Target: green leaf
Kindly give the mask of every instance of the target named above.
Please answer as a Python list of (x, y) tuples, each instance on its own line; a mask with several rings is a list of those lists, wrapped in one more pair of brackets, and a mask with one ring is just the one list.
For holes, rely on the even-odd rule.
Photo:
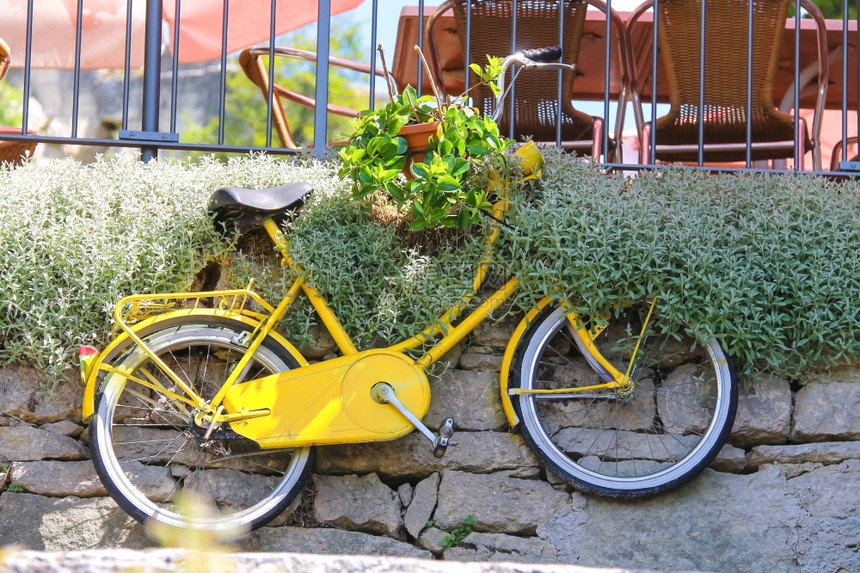
[(489, 152), (490, 148), (485, 142), (475, 142), (469, 144), (467, 150), (470, 156), (480, 156), (484, 155)]
[(469, 168), (469, 162), (463, 159), (459, 158), (452, 158), (448, 165), (448, 171), (451, 177), (460, 178), (461, 176), (465, 175)]
[(470, 224), (472, 222), (472, 218), (469, 212), (465, 209), (461, 209), (457, 215), (457, 227), (460, 229), (466, 229)]
[(406, 140), (402, 136), (399, 136), (393, 139), (396, 144), (394, 152), (398, 155), (403, 155), (407, 152), (408, 146)]
[(418, 178), (422, 178), (426, 179), (429, 175), (430, 171), (430, 167), (426, 163), (420, 162), (413, 162), (410, 167), (410, 170), (414, 177)]
[(411, 223), (409, 229), (414, 232), (420, 231), (428, 227), (428, 221), (421, 219), (417, 219)]

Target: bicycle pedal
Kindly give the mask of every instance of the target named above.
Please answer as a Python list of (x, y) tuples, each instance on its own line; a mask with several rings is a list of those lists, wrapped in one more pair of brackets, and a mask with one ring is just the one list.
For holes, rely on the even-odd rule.
[(434, 441), (434, 446), (433, 453), (436, 458), (442, 458), (446, 452), (451, 437), (453, 436), (454, 430), (453, 426), (454, 422), (452, 418), (447, 418), (443, 424), (439, 427), (439, 434)]

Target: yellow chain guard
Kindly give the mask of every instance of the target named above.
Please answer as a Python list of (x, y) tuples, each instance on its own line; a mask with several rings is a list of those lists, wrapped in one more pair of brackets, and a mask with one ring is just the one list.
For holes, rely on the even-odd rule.
[(387, 382), (394, 388), (396, 395), (420, 420), (429, 408), (430, 390), (423, 368), (401, 354), (383, 350), (371, 350), (356, 355), (346, 356), (239, 384), (229, 390), (223, 402), (229, 414), (268, 408), (272, 414), (231, 424), (234, 431), (257, 442), (262, 448), (280, 448), (341, 443), (351, 443), (393, 439), (411, 431), (414, 427), (391, 405), (378, 403), (371, 398), (371, 389), (377, 382)]

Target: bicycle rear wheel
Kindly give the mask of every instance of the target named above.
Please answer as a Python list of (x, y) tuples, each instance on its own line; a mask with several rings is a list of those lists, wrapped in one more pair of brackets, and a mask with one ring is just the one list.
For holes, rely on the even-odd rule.
[[(302, 489), (313, 465), (314, 449), (262, 450), (252, 441), (235, 434), (224, 424), (206, 437), (206, 428), (195, 423), (193, 408), (169, 393), (183, 394), (139, 347), (134, 347), (111, 365), (119, 372), (107, 372), (90, 427), (90, 446), (96, 470), (108, 492), (125, 511), (143, 523), (151, 519), (178, 528), (223, 531), (226, 538), (238, 536), (261, 526), (282, 512)], [(205, 399), (210, 400), (244, 353), (241, 342), (250, 332), (246, 325), (233, 321), (224, 324), (188, 323), (153, 332), (144, 339), (153, 352)], [(247, 380), (300, 366), (288, 349), (269, 336), (258, 349), (241, 379)]]
[[(729, 359), (715, 340), (704, 343), (684, 336), (681, 340), (654, 333), (652, 326), (642, 339), (631, 374), (633, 385), (629, 394), (613, 390), (576, 391), (576, 387), (598, 384), (602, 382), (577, 348), (568, 319), (560, 306), (546, 308), (530, 326), (516, 352), (512, 386), (525, 390), (572, 388), (561, 394), (524, 393), (514, 397), (514, 408), (521, 421), (523, 437), (545, 466), (571, 485), (587, 493), (616, 498), (639, 498), (663, 492), (689, 481), (713, 460), (729, 435), (737, 408), (737, 381)], [(633, 347), (640, 334), (647, 305), (634, 305), (612, 320), (595, 341), (600, 352), (620, 371), (626, 373)], [(649, 325), (655, 325), (658, 318), (652, 315)]]

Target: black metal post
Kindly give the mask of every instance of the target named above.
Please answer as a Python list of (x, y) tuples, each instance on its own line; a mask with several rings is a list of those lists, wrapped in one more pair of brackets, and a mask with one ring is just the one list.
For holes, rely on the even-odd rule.
[(320, 0), (318, 10), (316, 83), (315, 98), (316, 102), (314, 128), (314, 155), (320, 158), (324, 156), (327, 140), (327, 105), (329, 97), (328, 90), (328, 69), (329, 53), (331, 0)]
[[(147, 0), (146, 11), (143, 91), (142, 110), (142, 130), (145, 134), (158, 132), (159, 126), (160, 87), (161, 67), (162, 23), (162, 16), (163, 0)], [(151, 146), (145, 146), (141, 148), (143, 161), (148, 161), (157, 157), (159, 147)]]

